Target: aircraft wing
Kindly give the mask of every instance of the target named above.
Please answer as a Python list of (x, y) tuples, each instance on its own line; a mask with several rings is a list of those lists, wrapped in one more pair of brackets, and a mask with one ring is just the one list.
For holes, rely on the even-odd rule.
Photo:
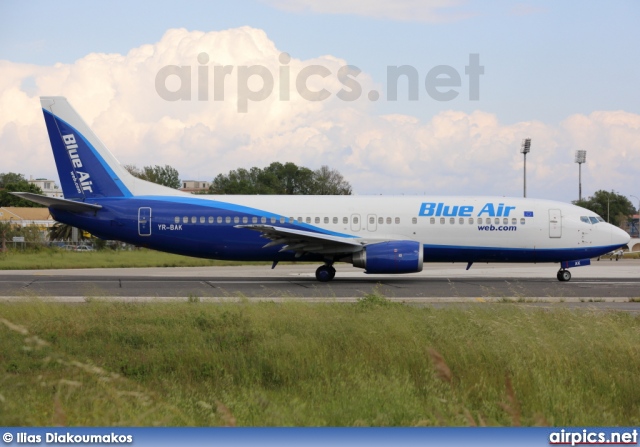
[(251, 225), (238, 225), (234, 227), (248, 229), (260, 232), (262, 237), (271, 241), (262, 247), (265, 248), (282, 245), (280, 252), (287, 251), (296, 251), (296, 258), (307, 252), (323, 254), (347, 254), (357, 252), (363, 249), (365, 242), (359, 239), (336, 236), (306, 231), (266, 225), (253, 224)]
[(44, 205), (50, 208), (68, 211), (78, 212), (97, 211), (103, 207), (100, 205), (80, 202), (59, 198), (55, 198), (27, 192), (13, 192), (9, 193), (21, 198), (27, 200)]

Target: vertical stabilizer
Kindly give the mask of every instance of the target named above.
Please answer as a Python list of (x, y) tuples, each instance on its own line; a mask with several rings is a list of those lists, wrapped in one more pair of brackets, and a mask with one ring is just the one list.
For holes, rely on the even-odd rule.
[(129, 197), (135, 195), (183, 195), (179, 191), (138, 179), (125, 170), (64, 97), (41, 97), (41, 104), (63, 192), (65, 198), (75, 200), (109, 197)]

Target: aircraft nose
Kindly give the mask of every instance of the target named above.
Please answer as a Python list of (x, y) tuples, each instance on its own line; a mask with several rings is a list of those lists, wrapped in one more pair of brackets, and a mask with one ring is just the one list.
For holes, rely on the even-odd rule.
[(615, 226), (611, 225), (611, 239), (612, 245), (620, 246), (628, 244), (630, 241), (630, 235), (625, 231)]

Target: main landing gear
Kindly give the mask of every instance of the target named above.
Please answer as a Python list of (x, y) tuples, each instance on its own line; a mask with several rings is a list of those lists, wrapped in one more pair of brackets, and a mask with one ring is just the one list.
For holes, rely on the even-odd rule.
[(321, 266), (317, 269), (315, 274), (318, 281), (323, 282), (328, 282), (332, 280), (335, 276), (336, 272), (335, 268), (330, 264), (326, 264)]
[(557, 272), (557, 279), (562, 282), (565, 282), (570, 281), (571, 277), (571, 275), (570, 271), (565, 269), (562, 269)]

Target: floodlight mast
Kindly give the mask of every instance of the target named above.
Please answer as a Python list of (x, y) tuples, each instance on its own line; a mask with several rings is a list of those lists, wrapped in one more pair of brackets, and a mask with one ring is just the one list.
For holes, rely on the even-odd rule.
[(522, 140), (520, 153), (521, 152), (524, 156), (524, 164), (523, 183), (524, 181), (523, 190), (523, 197), (526, 198), (526, 155), (530, 152), (531, 142), (531, 138), (527, 138)]
[(578, 163), (579, 167), (579, 201), (583, 200), (582, 199), (581, 173), (581, 164), (585, 163), (586, 161), (586, 150), (577, 150), (575, 153), (575, 162)]

